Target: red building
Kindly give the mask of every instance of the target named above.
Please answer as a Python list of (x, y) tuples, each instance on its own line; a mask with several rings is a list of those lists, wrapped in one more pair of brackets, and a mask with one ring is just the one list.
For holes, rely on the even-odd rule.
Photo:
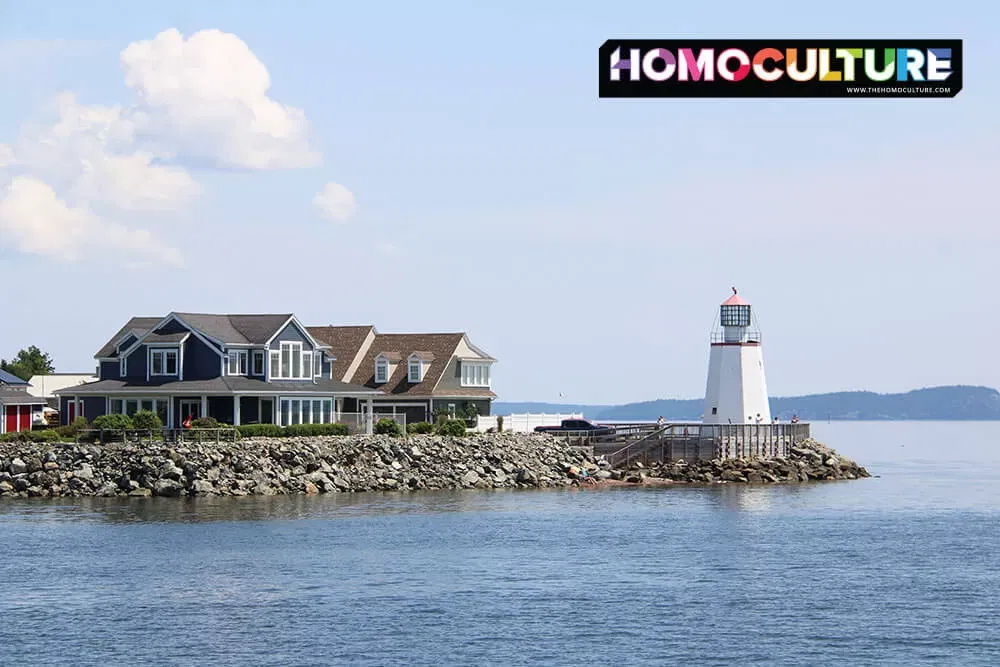
[(32, 395), (27, 392), (30, 383), (0, 369), (0, 416), (0, 433), (27, 431), (32, 429), (34, 414), (41, 414), (45, 405), (45, 400)]

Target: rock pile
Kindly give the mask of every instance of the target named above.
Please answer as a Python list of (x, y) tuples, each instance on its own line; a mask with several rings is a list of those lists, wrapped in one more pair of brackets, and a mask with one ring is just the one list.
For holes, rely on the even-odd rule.
[(39, 497), (62, 496), (134, 496), (267, 495), (361, 491), (475, 488), (538, 488), (566, 486), (576, 483), (571, 472), (590, 461), (585, 454), (552, 438), (507, 434), (462, 437), (414, 436), (404, 439), (382, 436), (275, 438), (244, 439), (234, 443), (166, 446), (0, 443), (0, 496)]
[(681, 461), (654, 464), (647, 471), (641, 468), (625, 471), (611, 471), (609, 478), (633, 482), (641, 482), (647, 479), (687, 483), (733, 482), (755, 484), (791, 482), (805, 482), (815, 480), (849, 480), (870, 477), (868, 471), (854, 461), (839, 455), (829, 447), (810, 439), (802, 442), (791, 448), (788, 457), (778, 457), (771, 459), (743, 459), (688, 462)]
[(604, 480), (625, 482), (665, 481), (698, 483), (723, 482), (769, 483), (868, 477), (866, 469), (811, 440), (795, 448), (788, 458), (760, 461), (669, 462), (646, 469), (613, 470), (581, 451), (547, 435), (485, 434), (465, 437), (414, 436), (404, 439), (381, 436), (341, 436), (245, 439), (234, 443), (161, 445), (82, 445), (59, 443), (0, 443), (0, 497), (112, 496), (229, 496), (330, 493), (357, 491), (445, 489), (551, 488)]

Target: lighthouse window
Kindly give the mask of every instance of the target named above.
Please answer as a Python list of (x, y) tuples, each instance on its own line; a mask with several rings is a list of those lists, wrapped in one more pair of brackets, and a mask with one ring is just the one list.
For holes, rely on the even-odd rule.
[(713, 415), (717, 415), (718, 413), (718, 409), (717, 407), (713, 407), (712, 409), (712, 413)]

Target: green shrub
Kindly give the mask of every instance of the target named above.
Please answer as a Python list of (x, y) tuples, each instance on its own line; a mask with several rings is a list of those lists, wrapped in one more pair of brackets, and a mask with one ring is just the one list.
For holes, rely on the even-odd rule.
[(20, 434), (26, 442), (55, 442), (60, 440), (60, 435), (54, 430), (47, 429), (43, 430), (25, 431)]
[(238, 430), (241, 436), (246, 437), (304, 437), (309, 436), (348, 435), (349, 431), (345, 424), (301, 424), (284, 427), (272, 424), (239, 425)]
[(445, 420), (437, 425), (436, 430), (438, 435), (449, 436), (464, 436), (467, 430), (465, 422), (463, 420), (454, 419), (450, 420)]
[(162, 422), (157, 414), (151, 411), (146, 410), (142, 410), (135, 413), (132, 417), (134, 428), (138, 430), (150, 430), (156, 432), (161, 430), (163, 426)]
[(104, 430), (129, 430), (134, 428), (134, 424), (132, 420), (129, 416), (122, 414), (106, 414), (95, 418), (91, 425), (91, 429)]
[(191, 424), (191, 428), (206, 428), (213, 429), (220, 428), (220, 423), (213, 417), (205, 416), (207, 417), (202, 417), (192, 420)]
[(249, 424), (237, 426), (237, 429), (242, 437), (281, 437), (284, 435), (283, 430), (280, 426), (273, 424)]
[(57, 427), (55, 430), (61, 438), (69, 440), (74, 439), (78, 432), (85, 430), (90, 427), (88, 421), (84, 416), (78, 416), (72, 424)]
[(397, 437), (402, 435), (402, 429), (396, 421), (386, 418), (378, 420), (374, 425), (373, 430), (374, 434), (395, 436)]
[(283, 435), (289, 437), (336, 435), (348, 435), (348, 429), (346, 425), (342, 424), (298, 424), (285, 427)]
[(411, 434), (430, 434), (434, 432), (434, 424), (427, 422), (415, 422), (407, 425), (407, 432)]

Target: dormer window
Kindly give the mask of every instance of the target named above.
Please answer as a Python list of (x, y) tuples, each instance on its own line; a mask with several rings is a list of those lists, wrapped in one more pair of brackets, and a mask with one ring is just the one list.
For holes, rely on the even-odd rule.
[(157, 376), (174, 376), (178, 374), (178, 351), (175, 349), (150, 349), (150, 375)]
[(424, 365), (419, 355), (414, 354), (409, 357), (408, 364), (408, 381), (411, 383), (418, 383), (422, 381), (423, 377)]
[(231, 350), (228, 354), (228, 375), (235, 376), (246, 376), (248, 373), (248, 352), (245, 350)]
[(378, 384), (385, 384), (388, 380), (388, 360), (383, 357), (378, 357), (375, 362), (375, 382)]
[(127, 357), (122, 357), (119, 361), (119, 373), (122, 378), (126, 377), (127, 373)]
[(490, 364), (486, 362), (462, 361), (461, 366), (462, 373), (461, 384), (466, 387), (490, 387)]

